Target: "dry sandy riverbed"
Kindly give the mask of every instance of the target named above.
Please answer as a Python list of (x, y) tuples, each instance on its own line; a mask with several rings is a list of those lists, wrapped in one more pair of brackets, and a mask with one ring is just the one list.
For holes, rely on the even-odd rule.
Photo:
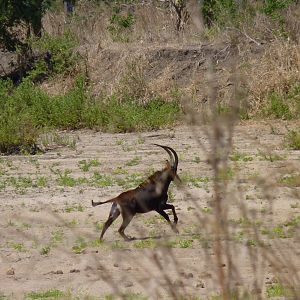
[[(128, 299), (142, 299), (148, 297), (153, 299), (170, 298), (192, 295), (205, 298), (218, 293), (215, 265), (214, 233), (211, 224), (214, 214), (212, 203), (212, 171), (205, 152), (197, 143), (189, 128), (180, 126), (175, 128), (140, 134), (106, 134), (83, 131), (70, 134), (76, 141), (76, 147), (61, 147), (36, 156), (4, 156), (0, 158), (0, 299), (15, 299), (34, 298), (34, 292), (56, 289), (64, 293), (66, 299), (106, 299), (112, 294), (121, 294)], [(234, 137), (235, 152), (230, 163), (230, 171), (227, 177), (228, 185), (229, 218), (231, 226), (230, 241), (221, 241), (230, 248), (234, 264), (239, 271), (231, 276), (231, 288), (247, 289), (252, 295), (261, 294), (264, 299), (268, 290), (282, 275), (299, 287), (300, 265), (300, 253), (299, 228), (300, 215), (299, 186), (285, 183), (300, 170), (300, 152), (287, 149), (284, 144), (285, 125), (281, 124), (271, 127), (266, 123), (248, 123), (236, 126)], [(167, 156), (163, 150), (152, 146), (153, 142), (168, 145), (177, 150), (179, 157), (179, 173), (186, 184), (182, 188), (172, 187), (170, 197), (178, 212), (180, 234), (176, 236), (165, 222), (153, 212), (135, 218), (125, 232), (138, 239), (130, 242), (123, 242), (117, 231), (121, 217), (110, 227), (101, 245), (98, 241), (102, 223), (107, 219), (110, 208), (109, 204), (95, 208), (91, 207), (91, 200), (107, 199), (130, 187), (136, 186), (154, 170), (161, 168)], [(247, 220), (242, 212), (244, 208), (251, 213), (251, 221)], [(207, 138), (199, 131), (200, 140), (205, 145), (209, 144)], [(256, 229), (265, 245), (261, 245), (253, 233)], [(228, 262), (224, 260), (222, 267), (226, 273)], [(262, 253), (270, 254), (271, 263)], [(283, 260), (279, 271), (277, 262)]]

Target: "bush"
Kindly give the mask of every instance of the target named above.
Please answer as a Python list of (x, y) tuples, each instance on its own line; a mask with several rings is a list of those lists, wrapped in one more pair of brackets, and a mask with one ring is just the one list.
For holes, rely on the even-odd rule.
[(56, 96), (49, 96), (29, 80), (25, 80), (18, 86), (13, 89), (13, 84), (9, 81), (0, 81), (0, 152), (11, 153), (18, 152), (24, 150), (31, 152), (31, 148), (35, 146), (36, 140), (42, 128), (75, 129), (86, 128), (90, 128), (114, 132), (123, 132), (158, 129), (163, 126), (174, 123), (180, 114), (180, 107), (178, 101), (166, 102), (159, 98), (154, 98), (149, 100), (146, 105), (139, 104), (135, 99), (125, 97), (120, 100), (121, 97), (116, 95), (108, 98), (92, 99), (86, 89), (84, 76), (77, 76), (75, 87), (64, 95)]
[(294, 131), (295, 130), (290, 130), (286, 136), (286, 142), (288, 147), (293, 150), (300, 150), (300, 132)]
[(118, 42), (128, 42), (129, 40), (128, 35), (128, 31), (134, 23), (135, 19), (132, 13), (130, 13), (122, 14), (121, 11), (120, 7), (115, 7), (112, 15), (110, 19), (110, 24), (107, 29), (108, 29), (113, 40), (113, 41)]
[(46, 62), (43, 58), (39, 59), (35, 64), (33, 68), (29, 73), (28, 78), (31, 80), (38, 80), (41, 78), (47, 77), (48, 74), (52, 75), (55, 74), (65, 74), (71, 72), (74, 68), (76, 64), (79, 60), (78, 54), (74, 53), (74, 49), (78, 43), (74, 35), (69, 32), (65, 32), (62, 36), (52, 36), (46, 33), (39, 39), (32, 42), (32, 48), (36, 50), (41, 53), (46, 53), (47, 51), (51, 54), (51, 58), (48, 64)]
[(272, 92), (266, 97), (266, 101), (264, 106), (262, 109), (262, 115), (268, 117), (278, 118), (283, 119), (298, 119), (300, 116), (300, 83), (295, 83), (297, 84), (292, 84), (284, 90), (279, 92)]

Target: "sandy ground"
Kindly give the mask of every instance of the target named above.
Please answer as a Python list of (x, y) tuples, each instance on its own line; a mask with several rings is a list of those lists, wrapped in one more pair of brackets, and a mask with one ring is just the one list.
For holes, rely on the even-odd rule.
[[(32, 156), (4, 156), (0, 158), (0, 299), (30, 299), (30, 292), (47, 291), (54, 288), (65, 293), (67, 299), (111, 299), (109, 295), (122, 295), (128, 299), (162, 299), (175, 298), (190, 299), (195, 296), (205, 299), (220, 292), (217, 278), (214, 242), (212, 196), (212, 170), (207, 161), (208, 156), (198, 143), (190, 128), (180, 126), (175, 128), (146, 133), (108, 134), (83, 131), (69, 134), (76, 143), (75, 147), (59, 147), (40, 155)], [(269, 287), (286, 278), (297, 288), (300, 284), (300, 245), (299, 236), (300, 206), (300, 187), (284, 184), (282, 179), (298, 173), (300, 165), (300, 152), (288, 150), (284, 143), (285, 124), (247, 123), (236, 126), (234, 137), (235, 155), (230, 162), (230, 171), (227, 179), (228, 189), (224, 199), (228, 205), (228, 218), (230, 226), (230, 239), (220, 241), (231, 252), (232, 263), (238, 268), (230, 277), (231, 288), (250, 291), (252, 296), (259, 295), (265, 299)], [(177, 210), (179, 235), (174, 234), (168, 224), (153, 212), (135, 217), (126, 230), (127, 234), (135, 237), (136, 241), (124, 242), (117, 231), (121, 221), (121, 217), (108, 229), (103, 244), (98, 242), (102, 224), (107, 218), (110, 208), (109, 204), (92, 208), (91, 200), (107, 199), (141, 182), (154, 170), (162, 168), (167, 155), (162, 149), (154, 147), (153, 142), (168, 145), (177, 150), (179, 157), (179, 173), (185, 184), (180, 187), (172, 186), (170, 198)], [(210, 142), (199, 127), (196, 131), (200, 142), (206, 147)], [(226, 274), (228, 267), (228, 261), (224, 258), (223, 269)], [(257, 241), (256, 230), (263, 241)], [(247, 220), (245, 210), (252, 217)]]

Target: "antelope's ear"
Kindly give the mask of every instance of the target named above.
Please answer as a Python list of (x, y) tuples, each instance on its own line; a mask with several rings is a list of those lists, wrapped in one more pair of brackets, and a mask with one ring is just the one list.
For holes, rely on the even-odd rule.
[(169, 161), (167, 159), (166, 161), (165, 168), (167, 169), (171, 169), (171, 165)]

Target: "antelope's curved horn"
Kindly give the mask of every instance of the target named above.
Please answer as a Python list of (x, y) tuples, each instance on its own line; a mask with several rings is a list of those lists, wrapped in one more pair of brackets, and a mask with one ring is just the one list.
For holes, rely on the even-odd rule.
[(175, 169), (173, 170), (177, 171), (178, 161), (178, 156), (174, 149), (173, 149), (170, 147), (157, 144), (153, 144), (160, 147), (164, 149), (169, 155), (171, 161), (171, 165), (172, 169)]
[(174, 156), (173, 164), (172, 168), (176, 171), (175, 172), (177, 171), (178, 161), (178, 156), (175, 150), (170, 147), (166, 146), (163, 146), (170, 150)]

